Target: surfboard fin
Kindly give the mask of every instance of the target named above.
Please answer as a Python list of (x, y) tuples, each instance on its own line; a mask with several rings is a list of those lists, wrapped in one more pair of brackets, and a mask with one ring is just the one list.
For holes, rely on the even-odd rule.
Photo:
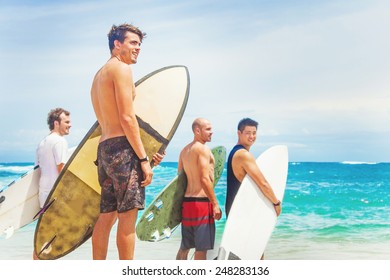
[(53, 204), (56, 199), (54, 199), (51, 201), (41, 209), (37, 212), (33, 218), (33, 220), (34, 220), (41, 215)]
[(159, 240), (160, 239), (160, 235), (158, 231), (156, 230), (152, 235), (150, 240), (148, 241), (152, 241), (155, 242)]
[(231, 252), (229, 252), (228, 259), (229, 260), (241, 260), (238, 256)]
[(158, 199), (154, 204), (154, 205), (159, 211), (163, 206), (163, 201), (160, 199)]
[(147, 221), (150, 222), (153, 220), (154, 216), (153, 212), (149, 212), (146, 216)]
[(12, 226), (8, 227), (8, 228), (4, 230), (5, 238), (6, 239), (8, 239), (13, 236), (14, 232), (14, 228), (15, 227)]
[[(225, 248), (221, 247), (220, 246), (218, 253), (217, 259), (220, 260), (226, 260), (224, 259), (231, 260), (241, 260), (238, 256), (231, 252), (227, 252)], [(227, 259), (226, 257), (227, 254)]]
[(5, 199), (5, 196), (1, 196), (0, 199), (0, 204), (5, 201), (6, 197)]
[(166, 239), (170, 238), (170, 237), (172, 234), (172, 232), (170, 228), (169, 227), (165, 229), (164, 229), (163, 233)]
[(41, 250), (37, 255), (39, 257), (42, 253), (46, 254), (50, 253), (51, 249), (51, 245), (56, 238), (56, 235), (54, 235), (50, 241), (45, 243), (43, 246)]
[(226, 256), (226, 250), (222, 247), (220, 247), (218, 251), (218, 254), (217, 259), (220, 260), (224, 260)]

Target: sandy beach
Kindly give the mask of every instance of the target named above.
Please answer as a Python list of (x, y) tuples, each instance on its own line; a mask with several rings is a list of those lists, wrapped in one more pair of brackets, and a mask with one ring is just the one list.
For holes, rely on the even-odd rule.
[[(27, 260), (31, 259), (33, 247), (34, 229), (34, 225), (30, 225), (15, 233), (11, 238), (8, 239), (0, 238), (0, 260)], [(136, 240), (135, 259), (142, 260), (174, 260), (178, 249), (180, 245), (181, 237), (180, 230), (176, 230), (171, 238), (158, 242), (147, 242)], [(74, 251), (60, 259), (63, 260), (88, 260), (92, 259), (92, 248), (91, 239), (90, 239)], [(110, 260), (117, 260), (118, 258), (115, 242), (115, 237), (116, 231), (113, 229), (110, 236), (110, 241), (107, 259)], [(218, 243), (214, 252), (208, 253), (211, 255), (217, 254)]]
[[(350, 243), (337, 241), (315, 242), (311, 240), (305, 240), (297, 238), (294, 243), (292, 238), (285, 239), (279, 238), (271, 238), (265, 253), (266, 259), (271, 260), (390, 260), (390, 240), (386, 243), (371, 241), (372, 242)], [(34, 225), (32, 224), (15, 233), (10, 239), (0, 238), (0, 260), (30, 260), (31, 256), (34, 232)], [(136, 241), (135, 259), (140, 260), (174, 260), (178, 249), (180, 245), (181, 234), (179, 228), (170, 238), (159, 242), (152, 242)], [(60, 260), (90, 260), (92, 257), (92, 251), (91, 238), (88, 241), (71, 253)], [(111, 234), (107, 260), (118, 260), (115, 242), (115, 229)], [(208, 258), (213, 259), (217, 254), (219, 246), (220, 238), (217, 238), (214, 250), (208, 252)], [(189, 257), (194, 253), (190, 252)]]

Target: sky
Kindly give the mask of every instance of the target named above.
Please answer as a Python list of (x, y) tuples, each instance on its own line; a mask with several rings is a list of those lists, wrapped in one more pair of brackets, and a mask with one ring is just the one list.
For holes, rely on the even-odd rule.
[(190, 74), (190, 97), (182, 120), (167, 150), (165, 161), (177, 161), (181, 148), (193, 139), (191, 128), (192, 121), (198, 117), (207, 118), (212, 123), (214, 132), (210, 147), (222, 145), (229, 150), (237, 143), (237, 123), (246, 116), (259, 121), (257, 141), (250, 150), (255, 157), (273, 145), (288, 145), (290, 162), (305, 161), (327, 162), (332, 161), (390, 162), (390, 2), (386, 0), (332, 0), (322, 1), (300, 0), (254, 0), (140, 1), (38, 1), (0, 1), (0, 162), (34, 162), (36, 145), (49, 133), (46, 122), (47, 114), (51, 108), (62, 107), (71, 112), (72, 126), (70, 134), (66, 138), (70, 146), (76, 146), (96, 120), (90, 100), (90, 87), (94, 74), (110, 57), (106, 35), (113, 24), (132, 23), (147, 33), (136, 65), (131, 66), (136, 80), (159, 68), (171, 65), (186, 65)]

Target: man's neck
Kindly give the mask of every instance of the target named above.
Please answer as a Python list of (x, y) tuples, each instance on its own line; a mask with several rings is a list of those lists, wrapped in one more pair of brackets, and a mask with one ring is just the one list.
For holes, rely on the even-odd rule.
[(243, 144), (239, 142), (238, 141), (237, 145), (241, 145), (242, 146), (248, 151), (249, 151), (251, 146), (248, 146)]
[(56, 134), (60, 136), (64, 136), (60, 134), (59, 131), (55, 130), (53, 130), (49, 133), (52, 134)]

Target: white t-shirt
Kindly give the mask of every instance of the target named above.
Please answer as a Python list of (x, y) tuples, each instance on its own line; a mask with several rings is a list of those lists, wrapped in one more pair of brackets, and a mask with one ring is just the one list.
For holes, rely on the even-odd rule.
[(40, 206), (43, 207), (44, 203), (54, 184), (59, 174), (56, 166), (62, 163), (65, 164), (68, 159), (68, 146), (67, 142), (64, 137), (59, 135), (56, 133), (52, 133), (47, 136), (40, 142), (36, 151), (36, 165), (40, 165), (41, 174), (39, 182), (39, 198)]

